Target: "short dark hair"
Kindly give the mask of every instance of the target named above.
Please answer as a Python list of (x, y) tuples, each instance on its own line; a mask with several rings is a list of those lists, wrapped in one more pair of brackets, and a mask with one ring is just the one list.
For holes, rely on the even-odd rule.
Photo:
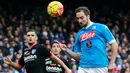
[(37, 36), (37, 32), (33, 29), (29, 29), (26, 34), (29, 32), (34, 32)]
[(75, 13), (82, 11), (84, 12), (86, 16), (89, 15), (90, 15), (90, 9), (89, 11), (88, 7), (84, 6), (81, 6), (75, 9)]
[(52, 45), (56, 43), (59, 44), (55, 39), (51, 44)]

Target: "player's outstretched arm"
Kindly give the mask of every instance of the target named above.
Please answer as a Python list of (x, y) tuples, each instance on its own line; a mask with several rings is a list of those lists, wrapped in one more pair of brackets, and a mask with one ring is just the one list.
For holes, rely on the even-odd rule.
[(74, 52), (68, 49), (66, 45), (64, 44), (59, 43), (61, 42), (55, 41), (58, 42), (60, 45), (61, 50), (65, 51), (66, 52), (73, 58), (78, 62), (79, 62), (80, 58), (80, 54)]
[(79, 62), (80, 58), (80, 54), (76, 53), (72, 51), (67, 48), (65, 49), (67, 50), (63, 50), (66, 52), (73, 58), (78, 62)]
[(10, 66), (19, 71), (20, 71), (22, 67), (16, 63), (12, 62), (10, 58), (7, 56), (8, 57), (4, 57), (4, 63), (5, 63)]
[(66, 73), (72, 73), (71, 69), (70, 69), (66, 66), (62, 60), (61, 60), (56, 56), (52, 53), (50, 54), (52, 54), (51, 58), (57, 63), (58, 63), (65, 69)]

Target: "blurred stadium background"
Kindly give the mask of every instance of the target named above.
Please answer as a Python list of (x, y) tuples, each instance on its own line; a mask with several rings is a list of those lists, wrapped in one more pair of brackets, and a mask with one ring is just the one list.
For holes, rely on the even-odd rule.
[[(51, 47), (51, 42), (55, 39), (61, 42), (66, 44), (69, 48), (69, 49), (73, 50), (72, 47), (73, 47), (75, 35), (77, 31), (78, 31), (80, 27), (78, 25), (75, 21), (74, 14), (74, 9), (78, 7), (79, 6), (88, 6), (88, 7), (91, 11), (91, 17), (92, 21), (106, 24), (110, 29), (115, 37), (119, 45), (119, 49), (116, 61), (117, 68), (115, 68), (115, 72), (113, 73), (130, 73), (130, 0), (57, 0), (61, 2), (62, 2), (65, 8), (65, 11), (63, 15), (59, 18), (53, 18), (49, 16), (46, 12), (46, 8), (49, 2), (53, 1), (51, 0), (5, 0), (1, 0), (0, 5), (0, 73), (18, 73), (17, 71), (4, 64), (2, 60), (4, 56), (10, 56), (13, 61), (16, 63), (21, 55), (23, 45), (26, 45), (26, 36), (25, 34), (28, 29), (31, 28), (35, 29), (37, 31), (39, 38), (39, 43), (44, 44), (50, 49)], [(68, 54), (62, 52), (62, 56), (67, 60), (70, 65), (71, 70), (72, 68), (73, 73), (76, 73), (78, 65), (76, 61), (68, 56)], [(111, 53), (110, 49), (112, 48), (108, 44), (106, 49), (108, 54), (108, 58), (110, 58)], [(20, 73), (26, 73), (26, 72), (23, 67), (23, 69)]]

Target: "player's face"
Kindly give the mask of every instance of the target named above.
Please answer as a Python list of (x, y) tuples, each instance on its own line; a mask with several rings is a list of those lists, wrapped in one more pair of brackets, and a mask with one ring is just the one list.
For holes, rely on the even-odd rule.
[(58, 55), (59, 55), (61, 51), (60, 47), (58, 43), (54, 43), (52, 46), (52, 49), (51, 50), (53, 54)]
[(83, 11), (81, 11), (76, 13), (76, 18), (78, 22), (81, 27), (86, 27), (88, 22), (89, 16), (90, 15), (86, 16)]
[(37, 34), (36, 36), (35, 32), (29, 32), (28, 31), (27, 36), (28, 43), (35, 43), (37, 40)]

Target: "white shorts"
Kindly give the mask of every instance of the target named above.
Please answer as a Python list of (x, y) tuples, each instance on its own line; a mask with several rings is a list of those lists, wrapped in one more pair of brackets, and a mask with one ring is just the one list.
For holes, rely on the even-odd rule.
[(83, 68), (79, 67), (78, 69), (78, 73), (108, 73), (108, 68), (107, 67), (101, 68)]

